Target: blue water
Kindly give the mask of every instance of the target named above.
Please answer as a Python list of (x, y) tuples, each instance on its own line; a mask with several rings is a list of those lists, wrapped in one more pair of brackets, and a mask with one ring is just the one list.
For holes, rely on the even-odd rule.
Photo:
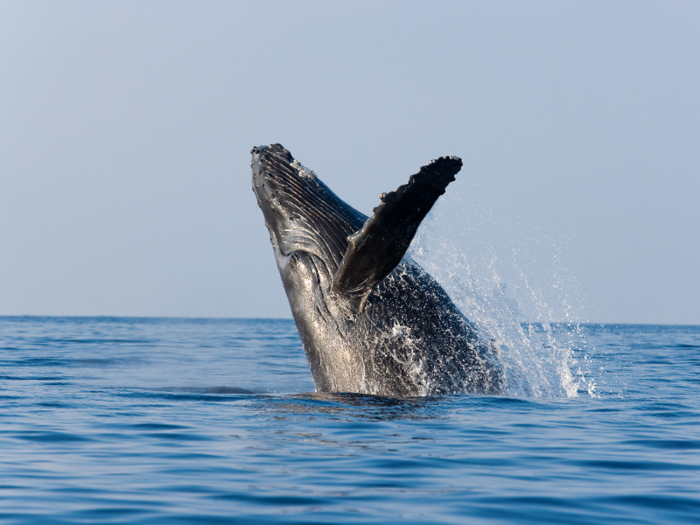
[[(531, 396), (515, 391), (502, 396), (459, 395), (403, 400), (354, 395), (316, 394), (293, 322), (284, 320), (233, 320), (0, 317), (0, 522), (5, 523), (427, 523), (700, 523), (700, 326), (554, 326), (553, 340), (571, 343), (569, 364), (576, 387)], [(541, 348), (546, 354), (555, 342)]]

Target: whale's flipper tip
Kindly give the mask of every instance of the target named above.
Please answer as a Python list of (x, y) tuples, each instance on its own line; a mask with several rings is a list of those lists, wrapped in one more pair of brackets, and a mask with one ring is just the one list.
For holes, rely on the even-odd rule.
[(337, 294), (344, 296), (354, 308), (361, 310), (364, 302), (374, 286), (380, 282), (399, 264), (410, 244), (420, 224), (440, 196), (445, 192), (447, 185), (454, 181), (463, 164), (459, 157), (450, 156), (439, 158), (420, 168), (418, 173), (410, 177), (408, 182), (392, 192), (380, 195), (381, 204), (373, 209), (373, 214), (365, 223), (361, 230), (348, 237), (348, 248), (333, 280), (333, 291)]

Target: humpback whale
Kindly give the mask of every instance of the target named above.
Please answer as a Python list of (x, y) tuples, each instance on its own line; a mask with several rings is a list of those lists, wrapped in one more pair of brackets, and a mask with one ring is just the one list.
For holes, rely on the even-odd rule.
[(317, 391), (356, 393), (383, 396), (408, 397), (454, 393), (500, 393), (504, 383), (496, 346), (479, 340), (475, 326), (463, 315), (437, 281), (405, 254), (421, 222), (462, 166), (461, 158), (450, 156), (431, 161), (395, 191), (381, 195), (380, 202), (369, 218), (345, 203), (310, 170), (302, 165), (280, 143), (252, 148), (252, 178), (253, 190), (264, 216), (277, 264)]

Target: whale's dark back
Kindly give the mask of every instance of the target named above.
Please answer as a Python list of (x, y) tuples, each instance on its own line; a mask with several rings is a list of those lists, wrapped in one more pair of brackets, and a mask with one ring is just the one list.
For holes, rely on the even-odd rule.
[(367, 340), (373, 339), (371, 334), (382, 334), (377, 341), (377, 351), (373, 352), (372, 375), (373, 391), (379, 394), (408, 396), (453, 393), (499, 393), (503, 387), (496, 349), (480, 343), (474, 327), (463, 315), (436, 280), (410, 259), (405, 259), (377, 288), (369, 297), (365, 317), (360, 320), (361, 329), (357, 331)]

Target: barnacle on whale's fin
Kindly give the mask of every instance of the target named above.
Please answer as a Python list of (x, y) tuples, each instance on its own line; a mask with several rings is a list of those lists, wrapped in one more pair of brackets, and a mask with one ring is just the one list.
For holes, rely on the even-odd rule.
[(450, 156), (437, 159), (422, 167), (418, 173), (410, 177), (408, 183), (399, 187), (396, 191), (381, 195), (381, 204), (373, 209), (373, 215), (366, 221), (361, 229), (347, 238), (348, 248), (334, 276), (332, 287), (333, 292), (347, 299), (354, 314), (361, 312), (365, 302), (373, 287), (380, 282), (399, 264), (410, 244), (420, 224), (449, 183), (454, 181), (463, 164), (461, 158)]

